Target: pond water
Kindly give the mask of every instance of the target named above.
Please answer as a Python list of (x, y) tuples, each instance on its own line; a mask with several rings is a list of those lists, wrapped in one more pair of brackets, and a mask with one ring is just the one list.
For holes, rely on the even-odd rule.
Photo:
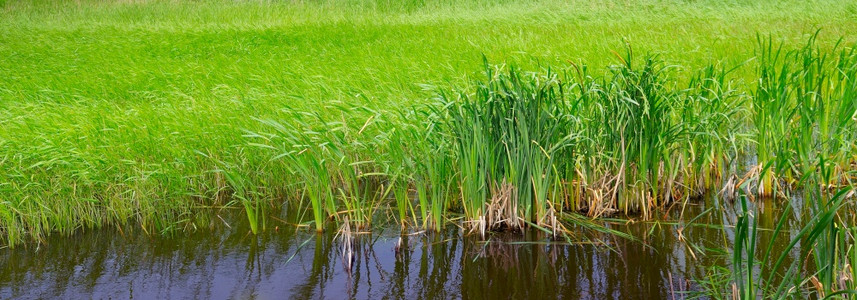
[[(224, 212), (212, 219), (212, 229), (168, 237), (108, 229), (86, 231), (69, 237), (49, 237), (43, 245), (0, 250), (0, 298), (108, 299), (177, 299), (192, 298), (215, 299), (341, 299), (504, 298), (681, 299), (689, 296), (688, 291), (699, 290), (693, 279), (705, 276), (705, 267), (715, 265), (727, 266), (726, 251), (731, 244), (732, 235), (728, 225), (734, 223), (735, 214), (730, 205), (718, 205), (713, 196), (704, 201), (671, 207), (654, 221), (625, 223), (620, 220), (601, 223), (613, 229), (630, 233), (636, 240), (575, 228), (570, 240), (554, 239), (539, 231), (488, 234), (484, 239), (451, 226), (438, 233), (411, 232), (403, 236), (398, 228), (376, 229), (370, 234), (355, 234), (350, 261), (343, 251), (344, 240), (332, 231), (321, 234), (286, 224), (297, 217), (294, 211), (285, 210), (270, 218), (267, 231), (253, 236), (239, 214)], [(760, 228), (774, 228), (777, 213), (771, 212), (757, 216)], [(798, 223), (790, 219), (788, 227)]]

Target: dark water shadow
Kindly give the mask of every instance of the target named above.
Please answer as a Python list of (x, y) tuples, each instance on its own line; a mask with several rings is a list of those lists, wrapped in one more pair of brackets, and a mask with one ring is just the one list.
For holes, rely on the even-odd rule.
[[(264, 233), (254, 237), (240, 213), (216, 212), (231, 225), (216, 224), (212, 230), (166, 237), (106, 229), (88, 231), (68, 237), (52, 237), (38, 248), (0, 249), (0, 298), (107, 299), (178, 299), (193, 298), (216, 299), (343, 299), (502, 299), (513, 298), (536, 299), (554, 298), (633, 299), (683, 299), (687, 291), (698, 289), (691, 280), (703, 275), (704, 266), (729, 264), (725, 256), (711, 249), (729, 249), (733, 238), (729, 225), (735, 221), (735, 209), (712, 198), (698, 203), (672, 207), (658, 220), (631, 223), (607, 222), (608, 227), (633, 234), (637, 241), (600, 234), (589, 234), (571, 244), (536, 231), (492, 234), (485, 238), (461, 232), (457, 227), (449, 227), (441, 232), (403, 235), (395, 228), (375, 230), (372, 234), (358, 234), (353, 239), (352, 260), (344, 259), (341, 240), (332, 232), (317, 234), (305, 228), (296, 228), (285, 223), (300, 223), (294, 210), (277, 212), (280, 223), (272, 221)], [(781, 210), (759, 201), (769, 212), (758, 215), (759, 228), (774, 228)], [(794, 210), (786, 231), (793, 235), (799, 227), (800, 210)], [(801, 257), (799, 249), (790, 259)]]

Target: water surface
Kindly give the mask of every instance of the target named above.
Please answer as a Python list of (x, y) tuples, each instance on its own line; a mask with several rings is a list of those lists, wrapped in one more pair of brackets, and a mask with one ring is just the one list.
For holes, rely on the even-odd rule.
[[(68, 237), (49, 237), (43, 245), (0, 250), (0, 298), (111, 299), (279, 299), (283, 298), (304, 299), (457, 299), (551, 298), (612, 299), (680, 299), (701, 288), (692, 281), (705, 275), (706, 266), (727, 264), (723, 250), (731, 245), (731, 230), (718, 225), (734, 223), (734, 208), (716, 206), (717, 201), (709, 200), (683, 206), (677, 204), (653, 221), (623, 223), (619, 221), (604, 223), (611, 228), (633, 234), (636, 241), (575, 228), (570, 240), (553, 238), (539, 231), (490, 234), (484, 238), (451, 226), (438, 233), (410, 232), (403, 236), (397, 228), (378, 228), (370, 234), (359, 234), (354, 237), (351, 258), (343, 250), (344, 240), (332, 231), (321, 234), (286, 224), (297, 217), (294, 210), (284, 210), (269, 220), (267, 231), (257, 236), (252, 235), (240, 214), (221, 212), (211, 219), (212, 229), (166, 237), (111, 229), (91, 230)], [(772, 228), (776, 222), (776, 213), (760, 213), (759, 227)]]

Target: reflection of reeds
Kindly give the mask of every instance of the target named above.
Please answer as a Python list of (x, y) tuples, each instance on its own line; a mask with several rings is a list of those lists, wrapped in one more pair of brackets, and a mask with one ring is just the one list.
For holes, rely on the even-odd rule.
[(667, 279), (669, 283), (669, 289), (670, 299), (674, 300), (681, 299), (686, 299), (689, 290), (689, 284), (690, 286), (689, 280), (684, 279), (680, 278), (673, 278), (672, 272), (668, 272), (668, 277)]
[(517, 267), (521, 264), (518, 261), (518, 249), (522, 246), (518, 245), (512, 245), (499, 241), (486, 240), (482, 246), (480, 246), (475, 255), (478, 259), (487, 259), (491, 261), (493, 265), (504, 270), (509, 270)]
[(351, 275), (353, 268), (353, 264), (355, 260), (355, 242), (350, 222), (348, 222), (348, 217), (344, 217), (342, 225), (337, 233), (340, 245), (340, 249), (339, 253), (343, 264), (343, 266), (349, 276)]

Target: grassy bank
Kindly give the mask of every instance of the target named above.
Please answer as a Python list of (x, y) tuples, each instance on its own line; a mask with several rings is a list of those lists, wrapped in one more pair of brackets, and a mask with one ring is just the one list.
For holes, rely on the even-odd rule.
[[(845, 2), (648, 2), (644, 1), (558, 2), (444, 2), (346, 1), (282, 3), (252, 2), (117, 2), (3, 1), (0, 6), (0, 225), (4, 245), (100, 226), (140, 226), (152, 233), (194, 227), (195, 210), (242, 201), (248, 211), (263, 211), (254, 201), (277, 203), (298, 198), (312, 204), (320, 220), (343, 210), (363, 214), (355, 219), (369, 222), (382, 197), (393, 195), (402, 203), (399, 217), (412, 225), (439, 226), (445, 209), (461, 211), (475, 220), (487, 214), (490, 195), (513, 192), (502, 183), (535, 189), (515, 197), (533, 197), (529, 222), (549, 224), (547, 195), (578, 169), (570, 166), (534, 183), (532, 174), (545, 174), (554, 163), (533, 157), (552, 148), (523, 142), (515, 151), (491, 150), (498, 162), (486, 163), (482, 154), (469, 166), (462, 160), (470, 146), (476, 151), (479, 137), (464, 137), (471, 116), (464, 109), (458, 114), (463, 130), (454, 131), (455, 116), (433, 104), (440, 102), (460, 103), (455, 93), (475, 93), (474, 81), (508, 80), (484, 76), (483, 55), (491, 62), (506, 62), (531, 71), (556, 65), (564, 83), (597, 84), (613, 92), (581, 99), (582, 91), (568, 91), (561, 101), (605, 101), (640, 84), (638, 76), (656, 76), (652, 91), (673, 104), (701, 95), (680, 92), (687, 87), (710, 89), (705, 80), (717, 77), (717, 67), (707, 75), (698, 71), (719, 63), (725, 69), (758, 58), (729, 74), (737, 94), (754, 95), (759, 72), (757, 32), (798, 49), (820, 27), (819, 51), (829, 51), (839, 37), (854, 41), (856, 5)], [(668, 133), (672, 124), (653, 123), (652, 131), (638, 132), (568, 123), (595, 136), (613, 138), (586, 151), (608, 153), (608, 160), (560, 160), (590, 167), (592, 181), (617, 172), (622, 139), (642, 141)], [(639, 184), (622, 192), (659, 194), (671, 189), (660, 187), (660, 165), (637, 147), (632, 154), (648, 168), (622, 172)], [(700, 157), (688, 147), (653, 143), (643, 148), (657, 149), (662, 157)], [(660, 60), (680, 66), (663, 72), (636, 68), (662, 65), (642, 63), (642, 53), (660, 53)], [(626, 42), (631, 44), (639, 64), (612, 71), (605, 66), (622, 62), (613, 52), (626, 55)], [(525, 177), (499, 165), (499, 159), (508, 159), (520, 154), (519, 165), (537, 170)], [(613, 110), (597, 116), (604, 122), (636, 112), (614, 100)], [(605, 209), (648, 208), (651, 196), (638, 198), (623, 207), (605, 200)], [(317, 156), (290, 161), (285, 146), (299, 145)], [(545, 143), (559, 145), (572, 131), (543, 136)], [(582, 80), (568, 61), (587, 66), (592, 80)], [(493, 168), (488, 179), (475, 181), (463, 171), (485, 174), (480, 168)], [(683, 111), (670, 104), (662, 111), (681, 122)], [(558, 88), (549, 76), (534, 87)], [(660, 116), (639, 114), (634, 121), (653, 122)], [(543, 132), (520, 129), (520, 124), (510, 124), (508, 133)], [(670, 182), (699, 179), (682, 177), (675, 167)], [(470, 207), (456, 198), (487, 201)], [(449, 92), (447, 100), (435, 99), (439, 88)], [(540, 118), (550, 127), (557, 114)], [(568, 209), (593, 206), (583, 200)], [(485, 94), (503, 92), (501, 88), (487, 87)], [(708, 143), (706, 147), (722, 147), (701, 139), (687, 143)], [(709, 155), (696, 168), (715, 162)], [(495, 210), (514, 209), (497, 201)], [(759, 111), (736, 103), (744, 113)], [(729, 134), (728, 126), (709, 129)], [(365, 192), (366, 183), (378, 187)]]

